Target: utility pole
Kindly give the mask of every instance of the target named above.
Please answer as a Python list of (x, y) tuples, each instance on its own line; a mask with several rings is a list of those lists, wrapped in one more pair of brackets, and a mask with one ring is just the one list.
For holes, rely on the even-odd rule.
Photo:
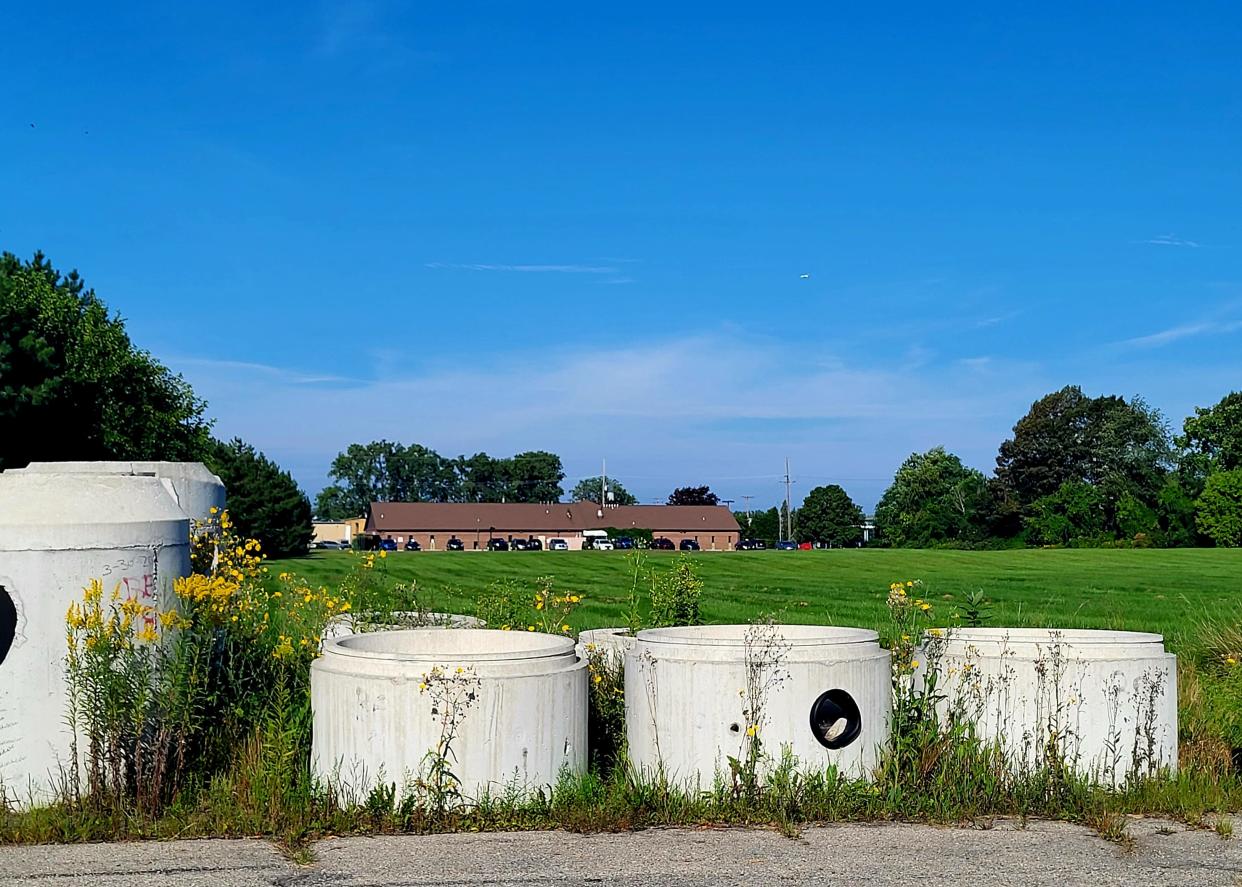
[(789, 472), (789, 460), (786, 456), (784, 482), (786, 488), (785, 505), (785, 529), (787, 534), (784, 538), (791, 541), (793, 535), (792, 528), (791, 491), (791, 480)]

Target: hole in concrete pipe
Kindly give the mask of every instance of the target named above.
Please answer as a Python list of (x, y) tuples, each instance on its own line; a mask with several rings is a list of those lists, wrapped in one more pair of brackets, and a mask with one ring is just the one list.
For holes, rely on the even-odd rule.
[(817, 741), (823, 746), (830, 749), (842, 749), (857, 740), (862, 731), (862, 718), (857, 704), (847, 691), (840, 689), (830, 689), (819, 696), (811, 707), (809, 720), (811, 729)]
[(0, 586), (0, 664), (3, 663), (14, 641), (17, 623), (17, 614), (16, 607), (11, 597), (3, 586)]

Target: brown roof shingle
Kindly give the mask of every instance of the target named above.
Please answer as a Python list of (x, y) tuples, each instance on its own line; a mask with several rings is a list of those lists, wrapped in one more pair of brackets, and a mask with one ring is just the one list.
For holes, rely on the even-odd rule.
[(480, 531), (550, 533), (609, 528), (638, 528), (669, 532), (691, 532), (700, 531), (737, 532), (739, 527), (732, 513), (724, 506), (674, 506), (660, 505), (612, 506), (604, 509), (601, 518), (599, 506), (588, 502), (541, 504), (515, 503), (426, 503), (376, 502), (371, 504), (366, 526), (369, 533), (389, 533), (407, 531), (432, 531), (475, 532)]

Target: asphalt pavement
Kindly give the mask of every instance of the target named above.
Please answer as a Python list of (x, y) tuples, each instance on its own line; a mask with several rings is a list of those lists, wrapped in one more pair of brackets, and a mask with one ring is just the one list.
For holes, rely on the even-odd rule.
[(270, 844), (256, 840), (215, 840), (0, 848), (0, 887), (62, 887), (69, 884), (132, 887), (376, 887), (498, 885), (529, 887), (626, 883), (646, 887), (710, 887), (714, 885), (900, 885), (906, 887), (941, 885), (1048, 885), (1054, 887), (1085, 885), (1197, 885), (1242, 885), (1242, 839), (1223, 839), (1215, 832), (1157, 820), (1134, 819), (1128, 828), (1135, 841), (1129, 849), (1105, 841), (1086, 828), (1057, 823), (997, 821), (988, 828), (947, 828), (903, 824), (826, 826), (806, 829), (797, 839), (770, 831), (733, 829), (657, 829), (620, 834), (582, 835), (554, 832), (327, 839), (314, 845), (314, 862), (301, 866), (288, 861)]

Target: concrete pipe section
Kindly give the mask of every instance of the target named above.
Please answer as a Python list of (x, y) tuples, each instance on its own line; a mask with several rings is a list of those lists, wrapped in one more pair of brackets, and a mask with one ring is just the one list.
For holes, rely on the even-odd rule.
[(1177, 708), (1176, 657), (1164, 650), (1162, 635), (1122, 631), (1007, 628), (959, 628), (946, 631), (943, 640), (932, 639), (924, 651), (921, 677), (925, 677), (929, 662), (936, 670), (941, 717), (955, 709), (976, 724), (983, 738), (1000, 740), (1017, 769), (1039, 765), (1053, 749), (1078, 772), (1107, 784), (1122, 785), (1133, 776), (1177, 768)]
[(158, 478), (147, 476), (32, 473), (0, 472), (0, 785), (11, 801), (51, 801), (61, 769), (71, 767), (71, 733), (65, 722), (68, 702), (64, 669), (66, 654), (66, 613), (71, 603), (82, 601), (84, 589), (93, 578), (102, 580), (106, 599), (119, 585), (122, 596), (165, 609), (174, 603), (173, 580), (189, 573), (189, 521)]
[(352, 635), (328, 641), (310, 673), (313, 720), (312, 768), (317, 777), (340, 790), (346, 801), (363, 801), (377, 784), (396, 783), (398, 798), (409, 794), (417, 780), (428, 775), (429, 754), (435, 751), (445, 734), (445, 698), (456, 699), (455, 735), (451, 743), (450, 769), (460, 781), (459, 791), (464, 801), (509, 790), (529, 791), (555, 783), (563, 769), (583, 773), (587, 758), (587, 669), (575, 654), (572, 639), (539, 633), (478, 629), (422, 628)]
[(223, 510), (226, 504), (226, 489), (222, 481), (201, 463), (194, 462), (127, 461), (78, 461), (74, 462), (40, 462), (32, 463), (18, 472), (66, 474), (107, 474), (145, 476), (154, 476), (164, 481), (169, 493), (178, 505), (192, 520), (205, 521), (212, 517), (212, 508)]
[[(891, 685), (889, 653), (879, 646), (876, 632), (849, 628), (810, 626), (773, 626), (765, 633), (745, 624), (657, 629), (640, 632), (625, 664), (626, 720), (631, 761), (640, 772), (654, 774), (660, 770), (675, 783), (710, 788), (718, 774), (728, 781), (730, 757), (745, 760), (750, 726), (755, 725), (766, 757), (762, 770), (769, 770), (788, 748), (802, 770), (822, 770), (833, 764), (847, 775), (865, 777), (872, 773), (890, 733)], [(756, 689), (761, 700), (759, 724), (746, 712)]]
[(592, 652), (600, 652), (616, 665), (622, 665), (626, 655), (636, 642), (636, 638), (628, 628), (602, 628), (582, 631), (579, 635), (577, 647), (578, 656), (586, 660)]

